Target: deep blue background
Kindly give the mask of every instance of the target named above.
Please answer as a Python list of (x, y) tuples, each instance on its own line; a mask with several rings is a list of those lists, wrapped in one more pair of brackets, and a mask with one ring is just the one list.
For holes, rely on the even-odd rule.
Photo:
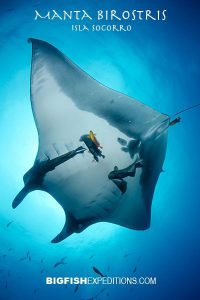
[[(37, 150), (37, 135), (30, 106), (29, 91), (31, 48), (26, 42), (28, 37), (43, 39), (53, 44), (91, 75), (106, 85), (136, 98), (163, 113), (172, 114), (183, 108), (199, 102), (200, 46), (199, 6), (198, 1), (151, 1), (143, 0), (121, 1), (72, 0), (64, 1), (0, 1), (0, 68), (1, 72), (0, 87), (0, 183), (0, 300), (47, 299), (84, 299), (94, 297), (103, 287), (81, 286), (75, 295), (73, 286), (45, 286), (45, 276), (93, 276), (92, 265), (96, 266), (106, 274), (112, 276), (133, 276), (133, 269), (137, 266), (136, 276), (157, 276), (157, 286), (109, 286), (97, 299), (135, 299), (139, 300), (192, 299), (200, 299), (199, 286), (200, 245), (199, 162), (200, 145), (199, 138), (199, 109), (184, 114), (180, 125), (170, 128), (167, 154), (164, 166), (164, 170), (157, 184), (152, 207), (152, 223), (149, 231), (139, 232), (133, 231), (110, 224), (95, 224), (79, 235), (74, 235), (58, 245), (50, 244), (50, 240), (61, 230), (64, 222), (64, 213), (53, 198), (43, 192), (35, 192), (29, 195), (16, 211), (12, 210), (11, 205), (13, 198), (23, 185), (22, 176), (32, 164)], [(34, 21), (34, 8), (43, 11), (54, 9), (60, 10), (84, 9), (92, 13), (98, 9), (110, 9), (123, 10), (140, 8), (147, 9), (168, 9), (168, 19), (164, 22), (147, 21), (133, 22), (133, 32), (95, 32), (71, 32), (69, 22), (51, 21)], [(66, 255), (66, 265), (53, 268), (54, 263)], [(20, 261), (29, 249), (32, 261)], [(9, 221), (14, 222), (7, 227)]]

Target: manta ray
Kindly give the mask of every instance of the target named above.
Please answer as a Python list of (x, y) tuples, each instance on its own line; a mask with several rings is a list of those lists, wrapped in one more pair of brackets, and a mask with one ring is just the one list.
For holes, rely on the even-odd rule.
[[(52, 45), (44, 41), (31, 38), (32, 48), (31, 81), (31, 102), (33, 114), (38, 132), (39, 142), (38, 150), (35, 161), (31, 169), (25, 174), (24, 179), (25, 186), (12, 203), (14, 208), (23, 200), (28, 193), (37, 189), (49, 193), (59, 204), (64, 210), (66, 217), (66, 221), (62, 230), (51, 242), (58, 243), (73, 234), (81, 232), (89, 226), (98, 222), (108, 222), (136, 230), (144, 230), (150, 227), (152, 201), (154, 192), (164, 161), (166, 152), (168, 129), (170, 122), (170, 118), (167, 114), (163, 114), (128, 96), (105, 86), (90, 76)], [(94, 161), (92, 156), (79, 137), (88, 134), (91, 130), (96, 133), (98, 139), (102, 145), (105, 158)], [(113, 171), (126, 181), (126, 188), (122, 193), (111, 172)], [(133, 175), (126, 171), (131, 168), (135, 169)], [(142, 162), (140, 167), (133, 167), (138, 161)]]

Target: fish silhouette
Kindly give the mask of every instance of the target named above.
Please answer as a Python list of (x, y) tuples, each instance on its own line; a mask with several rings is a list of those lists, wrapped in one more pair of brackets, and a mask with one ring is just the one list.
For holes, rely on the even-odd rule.
[(78, 291), (79, 285), (78, 283), (75, 287), (74, 292), (75, 293)]
[(27, 257), (23, 257), (18, 260), (22, 261), (27, 260)]
[(94, 272), (102, 277), (106, 277), (107, 276), (103, 275), (101, 271), (98, 270), (100, 269), (97, 269), (94, 265), (92, 268)]
[(61, 260), (54, 264), (54, 268), (59, 267), (57, 266), (67, 264), (65, 261), (65, 259), (68, 257), (63, 257)]
[(6, 227), (10, 227), (13, 222), (14, 221), (11, 221), (7, 223)]
[(137, 269), (136, 265), (133, 270), (133, 273), (136, 273)]

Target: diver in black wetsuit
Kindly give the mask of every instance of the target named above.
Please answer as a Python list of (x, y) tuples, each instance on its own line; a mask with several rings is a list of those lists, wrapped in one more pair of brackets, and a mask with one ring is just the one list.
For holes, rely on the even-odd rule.
[(134, 177), (136, 172), (136, 168), (138, 168), (143, 167), (143, 163), (142, 160), (138, 160), (140, 161), (135, 162), (126, 168), (124, 169), (119, 170), (117, 166), (115, 166), (113, 171), (112, 171), (108, 174), (108, 178), (114, 182), (112, 183), (115, 183), (122, 193), (123, 194), (126, 192), (127, 188), (127, 183), (124, 179), (124, 178), (129, 177)]
[(21, 203), (28, 193), (34, 190), (39, 189), (37, 190), (42, 190), (42, 184), (45, 174), (53, 170), (59, 165), (70, 159), (71, 159), (76, 155), (84, 152), (86, 149), (81, 146), (76, 149), (57, 157), (53, 159), (49, 159), (44, 161), (36, 161), (31, 169), (24, 175), (23, 179), (25, 184), (23, 188), (18, 194), (13, 201), (12, 206), (14, 208), (15, 208)]
[(99, 161), (99, 157), (105, 158), (105, 156), (104, 156), (99, 148), (98, 144), (97, 144), (92, 140), (91, 135), (85, 134), (80, 137), (80, 141), (85, 143), (85, 144), (94, 158), (97, 162)]

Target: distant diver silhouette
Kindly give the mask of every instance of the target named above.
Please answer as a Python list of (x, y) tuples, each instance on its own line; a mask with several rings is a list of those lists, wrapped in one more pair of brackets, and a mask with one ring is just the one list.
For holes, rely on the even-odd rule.
[(99, 161), (99, 157), (105, 158), (105, 154), (104, 156), (99, 148), (103, 148), (102, 147), (96, 138), (95, 134), (90, 130), (89, 136), (88, 134), (83, 135), (80, 137), (80, 141), (84, 142), (87, 147), (89, 151), (93, 156), (96, 161), (98, 162)]
[(119, 170), (117, 166), (115, 166), (113, 171), (112, 171), (108, 174), (108, 178), (114, 182), (112, 183), (115, 183), (122, 193), (123, 194), (126, 192), (127, 188), (127, 183), (124, 179), (124, 178), (129, 177), (134, 177), (136, 172), (136, 168), (144, 167), (143, 166), (142, 160), (138, 160), (126, 168)]
[(12, 206), (14, 208), (15, 208), (21, 203), (28, 193), (32, 192), (34, 190), (42, 190), (42, 185), (45, 174), (53, 170), (59, 165), (70, 159), (71, 159), (76, 155), (84, 152), (86, 149), (81, 146), (71, 151), (55, 158), (46, 160), (44, 161), (36, 161), (31, 169), (29, 169), (27, 173), (26, 172), (23, 178), (24, 183), (24, 187), (22, 189), (17, 195), (13, 201)]

